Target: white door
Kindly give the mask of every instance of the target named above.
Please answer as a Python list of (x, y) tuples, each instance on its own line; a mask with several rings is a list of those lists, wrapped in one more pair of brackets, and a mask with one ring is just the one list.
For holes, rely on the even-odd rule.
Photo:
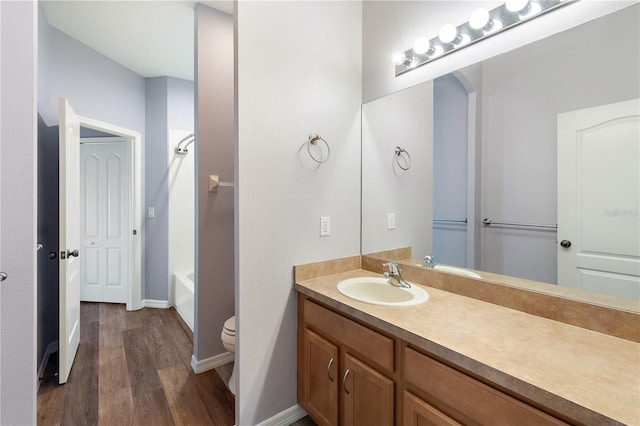
[(80, 245), (80, 217), (79, 213), (80, 183), (79, 159), (80, 146), (79, 139), (80, 127), (78, 118), (64, 98), (60, 98), (59, 105), (59, 240), (60, 267), (59, 286), (59, 384), (67, 381), (80, 340), (80, 264), (78, 256), (85, 255), (79, 251)]
[(558, 118), (558, 284), (573, 287), (615, 296), (640, 300), (640, 99), (628, 101), (560, 114)]
[(130, 215), (131, 161), (129, 144), (125, 142), (113, 143), (88, 143), (81, 143), (80, 155), (81, 197), (80, 195), (81, 215), (81, 284), (80, 297), (82, 301), (121, 303), (126, 303), (128, 297), (130, 252)]

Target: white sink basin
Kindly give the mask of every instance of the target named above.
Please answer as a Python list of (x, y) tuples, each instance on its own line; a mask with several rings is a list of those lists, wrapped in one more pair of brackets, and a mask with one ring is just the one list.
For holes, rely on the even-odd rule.
[(480, 279), (481, 276), (469, 270), (452, 266), (437, 264), (434, 268), (435, 270), (450, 273), (472, 278)]
[(414, 284), (409, 288), (402, 288), (396, 287), (388, 283), (389, 279), (380, 277), (359, 277), (340, 281), (337, 286), (338, 291), (344, 295), (353, 299), (364, 302), (378, 305), (393, 306), (411, 306), (420, 304), (426, 302), (430, 295), (423, 289)]

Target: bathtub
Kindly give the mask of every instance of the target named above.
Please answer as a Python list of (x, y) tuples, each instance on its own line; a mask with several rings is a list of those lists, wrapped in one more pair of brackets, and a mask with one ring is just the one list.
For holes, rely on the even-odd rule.
[(174, 306), (176, 310), (193, 332), (194, 328), (194, 272), (174, 272), (174, 292), (173, 296)]

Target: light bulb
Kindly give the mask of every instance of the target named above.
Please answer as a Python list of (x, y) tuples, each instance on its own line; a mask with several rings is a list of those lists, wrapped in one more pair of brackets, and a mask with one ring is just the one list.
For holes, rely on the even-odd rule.
[(446, 44), (453, 42), (457, 37), (458, 35), (457, 30), (455, 26), (451, 24), (446, 24), (448, 25), (443, 26), (439, 33), (439, 37), (440, 41)]
[(508, 11), (515, 13), (520, 12), (526, 8), (529, 4), (529, 0), (507, 0), (505, 5)]
[(429, 40), (425, 37), (423, 36), (416, 39), (413, 45), (413, 51), (417, 54), (423, 54), (427, 52), (431, 49), (431, 46)]
[(400, 65), (404, 64), (407, 59), (405, 53), (403, 52), (397, 52), (392, 55), (392, 61), (394, 64), (395, 65)]
[(488, 26), (491, 22), (489, 12), (485, 9), (479, 8), (474, 11), (470, 16), (469, 21), (468, 21), (471, 28), (478, 30), (482, 29)]

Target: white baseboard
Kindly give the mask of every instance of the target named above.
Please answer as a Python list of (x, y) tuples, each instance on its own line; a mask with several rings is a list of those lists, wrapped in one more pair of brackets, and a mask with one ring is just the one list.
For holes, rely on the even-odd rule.
[(148, 308), (152, 308), (167, 309), (171, 306), (169, 303), (169, 301), (163, 300), (143, 299), (141, 302), (142, 306)]
[(221, 354), (208, 358), (201, 360), (197, 360), (194, 355), (192, 355), (191, 362), (191, 366), (194, 373), (198, 374), (218, 367), (229, 363), (235, 361), (235, 354), (231, 352), (226, 352)]
[(296, 404), (296, 405), (289, 408), (269, 418), (258, 424), (258, 426), (285, 426), (290, 425), (294, 422), (301, 419), (307, 415), (306, 411), (303, 408)]
[(58, 341), (54, 341), (49, 344), (46, 349), (42, 360), (38, 370), (38, 378), (43, 378), (47, 364), (51, 355), (59, 350), (59, 345)]

